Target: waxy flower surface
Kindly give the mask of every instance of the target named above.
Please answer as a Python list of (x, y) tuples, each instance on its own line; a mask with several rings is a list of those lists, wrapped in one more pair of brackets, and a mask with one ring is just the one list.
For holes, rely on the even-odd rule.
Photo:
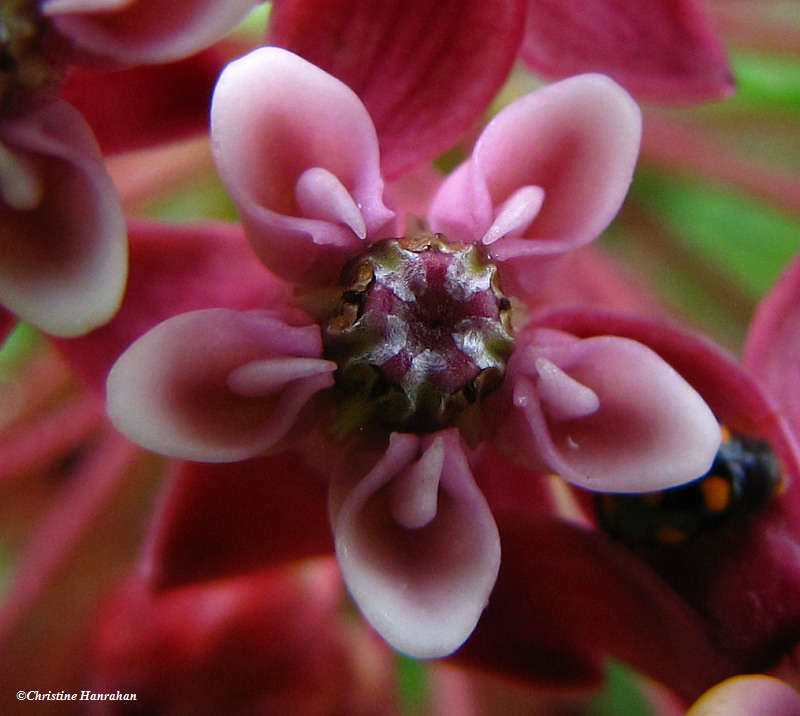
[[(619, 86), (601, 75), (580, 75), (522, 98), (502, 111), (481, 134), (470, 159), (445, 180), (432, 200), (426, 223), (410, 220), (404, 234), (402, 195), (384, 203), (377, 135), (363, 103), (346, 85), (290, 52), (268, 46), (229, 65), (220, 77), (212, 105), (212, 146), (219, 171), (237, 207), (252, 247), (271, 272), (296, 285), (293, 298), (243, 311), (211, 308), (173, 316), (146, 333), (119, 358), (108, 377), (108, 411), (116, 426), (141, 445), (174, 457), (217, 464), (255, 458), (264, 466), (263, 480), (292, 480), (290, 454), (304, 454), (307, 471), (329, 482), (329, 511), (337, 555), (347, 587), (369, 621), (393, 647), (417, 657), (441, 657), (457, 649), (471, 633), (492, 591), (500, 561), (500, 544), (492, 513), (475, 480), (483, 467), (471, 457), (476, 445), (491, 442), (531, 471), (557, 471), (572, 483), (594, 490), (632, 492), (670, 487), (698, 477), (710, 467), (720, 441), (719, 425), (701, 398), (669, 365), (642, 344), (610, 335), (586, 340), (514, 320), (515, 302), (535, 300), (538, 283), (556, 256), (592, 241), (613, 217), (627, 190), (639, 147), (639, 108)], [(164, 513), (178, 520), (183, 505), (168, 497)]]

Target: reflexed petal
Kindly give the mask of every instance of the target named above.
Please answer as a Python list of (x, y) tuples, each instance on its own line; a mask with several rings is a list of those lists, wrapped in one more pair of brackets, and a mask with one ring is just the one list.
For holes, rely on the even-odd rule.
[[(266, 451), (288, 432), (300, 411), (313, 394), (331, 385), (335, 364), (317, 360), (322, 350), (318, 326), (293, 327), (263, 312), (238, 312), (225, 309), (208, 309), (179, 315), (160, 324), (139, 339), (122, 354), (109, 373), (107, 388), (109, 415), (116, 426), (132, 440), (156, 452), (175, 457), (208, 462), (224, 462), (245, 459)], [(283, 376), (280, 390), (273, 384), (266, 391), (237, 390), (228, 383), (232, 373), (251, 362), (289, 357), (313, 361), (314, 371), (302, 370)]]
[(171, 480), (154, 520), (144, 560), (143, 571), (150, 584), (158, 589), (173, 588), (189, 582), (217, 579), (287, 561), (332, 553), (333, 549), (327, 517), (327, 484), (324, 476), (311, 471), (295, 454), (279, 453), (231, 464), (182, 463)]
[(800, 366), (800, 259), (795, 259), (759, 306), (749, 331), (744, 360), (746, 366), (775, 400), (800, 441), (800, 386), (797, 379), (797, 373)]
[(367, 641), (361, 628), (341, 618), (342, 586), (333, 560), (320, 561), (156, 593), (135, 577), (126, 580), (110, 602), (105, 603), (91, 641), (89, 679), (95, 691), (136, 693), (137, 702), (160, 714), (301, 714), (311, 716), (330, 714), (360, 715), (390, 713), (382, 705), (391, 699), (390, 654), (376, 639)]
[(337, 554), (346, 585), (368, 621), (395, 648), (419, 659), (449, 655), (465, 641), (474, 628), (491, 592), (499, 567), (500, 549), (496, 527), (486, 502), (474, 482), (455, 430), (437, 433), (423, 443), (414, 435), (393, 433), (386, 454), (362, 477), (350, 464), (334, 476), (331, 495), (331, 515)]
[(568, 481), (588, 489), (606, 492), (641, 492), (659, 490), (685, 483), (704, 474), (712, 464), (720, 442), (720, 431), (714, 415), (695, 390), (651, 349), (626, 338), (602, 336), (581, 340), (545, 329), (522, 334), (509, 366), (509, 380), (513, 386), (512, 400), (515, 408), (499, 433), (500, 442), (534, 467), (542, 464)]
[(473, 636), (453, 658), (473, 666), (491, 670), (541, 686), (596, 687), (602, 681), (602, 660), (609, 655), (627, 662), (669, 686), (686, 699), (694, 699), (708, 687), (736, 671), (725, 652), (713, 646), (698, 615), (645, 564), (628, 550), (599, 534), (558, 519), (533, 518), (522, 504), (519, 512), (513, 509), (495, 513), (504, 553), (498, 579), (487, 608)]
[(721, 44), (715, 35), (700, 3), (695, 0), (646, 0), (633, 4), (618, 0), (592, 0), (585, 2), (570, 0), (530, 0), (527, 4), (526, 30), (521, 51), (522, 58), (535, 70), (549, 77), (558, 78), (589, 71), (602, 72), (609, 75), (638, 97), (670, 104), (703, 101), (728, 96), (734, 89), (732, 76)]
[[(505, 203), (513, 199), (515, 217), (531, 216), (531, 222), (525, 227), (513, 221), (505, 237), (493, 234), (489, 254), (502, 264), (504, 281), (514, 291), (522, 290), (536, 279), (535, 267), (544, 259), (592, 241), (612, 220), (627, 193), (638, 153), (641, 133), (641, 112), (628, 94), (606, 76), (587, 74), (565, 80), (532, 93), (509, 105), (489, 123), (477, 141), (472, 157), (449, 176), (434, 199), (430, 214), (432, 228), (457, 241), (472, 242), (480, 240), (495, 222), (502, 227)], [(519, 204), (523, 199), (531, 203), (529, 211)]]
[(102, 394), (112, 364), (130, 344), (159, 323), (180, 313), (207, 308), (226, 308), (245, 310), (266, 307), (286, 313), (286, 304), (292, 288), (268, 273), (257, 258), (237, 225), (212, 222), (182, 225), (140, 220), (129, 223), (130, 253), (130, 272), (127, 291), (119, 312), (108, 324), (84, 337), (57, 341), (59, 348), (79, 375)]
[(519, 0), (384, 0), (366, 3), (355, 0), (316, 0), (283, 0), (275, 5), (270, 17), (269, 42), (290, 49), (345, 82), (360, 96), (377, 126), (384, 174), (392, 179), (449, 149), (479, 118), (505, 80), (520, 46), (524, 24), (524, 3)]
[(79, 65), (88, 56), (127, 65), (168, 62), (186, 57), (208, 47), (234, 29), (257, 4), (257, 0), (229, 0), (225, 2), (210, 0), (172, 0), (168, 3), (152, 0), (41, 0), (41, 13), (48, 17), (58, 31), (74, 45)]
[(800, 716), (800, 694), (788, 684), (773, 677), (759, 674), (733, 677), (717, 685), (704, 694), (687, 712), (687, 716), (772, 716), (778, 714), (785, 716)]
[(60, 89), (60, 96), (77, 108), (84, 116), (91, 127), (104, 154), (127, 151), (151, 146), (157, 143), (176, 140), (194, 133), (208, 132), (208, 109), (214, 85), (219, 74), (228, 59), (218, 46), (181, 61), (162, 65), (149, 65), (110, 72), (83, 67), (72, 67)]
[(316, 283), (336, 279), (343, 263), (362, 246), (361, 231), (374, 240), (393, 215), (383, 204), (377, 140), (372, 122), (359, 98), (343, 83), (297, 56), (276, 47), (263, 47), (230, 64), (223, 72), (215, 90), (211, 113), (213, 150), (219, 171), (240, 211), (248, 236), (262, 259), (273, 271), (292, 281)]
[(0, 206), (0, 302), (22, 318), (57, 336), (79, 336), (108, 321), (119, 307), (127, 274), (127, 248), (125, 223), (117, 195), (88, 126), (77, 110), (57, 99), (16, 119), (0, 121), (0, 146), (5, 150), (0, 162)]

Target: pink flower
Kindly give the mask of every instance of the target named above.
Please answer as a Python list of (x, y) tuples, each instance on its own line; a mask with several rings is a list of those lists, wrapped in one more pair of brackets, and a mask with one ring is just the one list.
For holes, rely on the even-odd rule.
[[(800, 432), (796, 407), (797, 309), (800, 292), (800, 261), (795, 260), (759, 307), (749, 333), (743, 365), (707, 339), (662, 320), (586, 307), (547, 309), (532, 318), (534, 323), (588, 339), (613, 334), (644, 343), (672, 366), (697, 390), (733, 436), (720, 460), (719, 475), (724, 475), (726, 460), (734, 471), (729, 491), (714, 494), (710, 481), (708, 495), (695, 503), (685, 491), (682, 506), (669, 514), (666, 505), (643, 512), (614, 515), (626, 509), (617, 496), (604, 501), (583, 500), (568, 521), (556, 519), (518, 501), (493, 508), (505, 554), (492, 599), (474, 635), (457, 656), (468, 663), (541, 682), (587, 684), (598, 677), (599, 654), (611, 653), (667, 684), (689, 703), (714, 684), (736, 674), (771, 671), (797, 683), (800, 571), (798, 545), (800, 541)], [(542, 551), (540, 560), (529, 559), (533, 549)], [(646, 497), (655, 505), (667, 495)], [(746, 447), (742, 436), (757, 441)]]
[[(127, 275), (127, 247), (124, 220), (118, 197), (92, 132), (84, 117), (60, 96), (60, 85), (70, 64), (91, 62), (104, 68), (177, 59), (202, 49), (232, 29), (255, 3), (171, 3), (169, 15), (158, 2), (108, 2), (49, 0), (43, 3), (23, 2), (4, 8), (2, 48), (4, 67), (0, 90), (0, 259), (0, 301), (4, 307), (48, 333), (59, 336), (79, 336), (108, 321), (119, 307)], [(136, 139), (139, 143), (177, 132), (167, 121), (166, 126), (138, 132)], [(138, 117), (155, 103), (139, 97)], [(134, 87), (134, 78), (129, 74), (124, 87), (129, 93)], [(70, 95), (80, 95), (73, 77)], [(129, 117), (121, 132), (137, 122)]]
[[(500, 282), (522, 300), (535, 300), (537, 279), (556, 255), (590, 242), (607, 225), (624, 197), (636, 159), (640, 128), (639, 109), (622, 89), (602, 75), (581, 75), (520, 99), (500, 113), (478, 138), (473, 156), (444, 182), (434, 198), (428, 220), (436, 234), (417, 230), (398, 240), (394, 214), (384, 203), (377, 135), (363, 103), (344, 84), (295, 55), (279, 48), (262, 48), (229, 65), (220, 77), (212, 106), (212, 144), (220, 173), (239, 209), (248, 238), (267, 268), (296, 285), (294, 295), (245, 308), (206, 308), (173, 316), (146, 332), (118, 360), (108, 376), (108, 411), (115, 425), (139, 444), (170, 456), (213, 463), (250, 459), (236, 466), (186, 466), (165, 500), (150, 559), (151, 579), (162, 585), (175, 578), (166, 566), (181, 524), (194, 530), (197, 507), (184, 512), (195, 498), (208, 507), (197, 481), (238, 503), (233, 480), (251, 490), (253, 470), (292, 491), (330, 483), (329, 511), (337, 555), (348, 588), (370, 623), (395, 647), (417, 657), (443, 656), (457, 649), (473, 630), (490, 595), (501, 559), (497, 528), (476, 480), (484, 468), (471, 446), (494, 441), (529, 468), (563, 471), (568, 480), (590, 489), (636, 491), (679, 485), (706, 472), (721, 440), (717, 421), (695, 391), (654, 352), (626, 338), (582, 339), (530, 325), (520, 332), (514, 352), (510, 301), (501, 293)], [(242, 520), (247, 526), (245, 561), (269, 558), (270, 547), (250, 541), (269, 526)], [(302, 506), (279, 519), (303, 520)], [(182, 560), (178, 569), (205, 568)]]

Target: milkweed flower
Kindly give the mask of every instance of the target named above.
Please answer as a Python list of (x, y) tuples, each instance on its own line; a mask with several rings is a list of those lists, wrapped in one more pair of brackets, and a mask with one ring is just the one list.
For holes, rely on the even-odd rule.
[[(476, 631), (457, 657), (471, 664), (539, 680), (587, 684), (598, 674), (597, 653), (613, 653), (663, 682), (689, 703), (716, 683), (740, 673), (771, 672), (796, 685), (797, 677), (800, 576), (798, 553), (800, 517), (800, 434), (796, 400), (797, 310), (800, 287), (800, 262), (796, 258), (759, 306), (748, 335), (742, 364), (708, 339), (665, 320), (600, 309), (569, 307), (546, 309), (531, 319), (538, 324), (585, 338), (613, 334), (642, 342), (660, 355), (700, 393), (729, 433), (707, 478), (679, 491), (636, 496), (632, 507), (618, 494), (585, 501), (572, 520), (537, 514), (527, 505), (510, 503), (494, 512), (504, 546), (504, 559), (493, 597)], [(535, 544), (548, 556), (536, 560), (528, 558)], [(608, 613), (608, 602), (625, 617)]]
[(230, 3), (171, 3), (168, 14), (158, 2), (109, 2), (48, 0), (40, 3), (21, 0), (3, 4), (0, 20), (0, 180), (0, 303), (16, 315), (55, 336), (79, 336), (108, 321), (120, 305), (127, 272), (127, 249), (125, 223), (119, 199), (90, 127), (81, 113), (61, 97), (60, 90), (66, 74), (74, 64), (109, 69), (179, 59), (199, 51), (229, 32), (255, 4), (252, 0)]
[[(220, 77), (211, 107), (211, 140), (217, 164), (256, 254), (273, 273), (295, 285), (294, 298), (243, 310), (212, 308), (179, 314), (152, 328), (127, 349), (107, 376), (108, 412), (116, 426), (137, 443), (166, 455), (206, 463), (245, 461), (260, 465), (263, 480), (304, 483), (304, 473), (329, 479), (329, 511), (337, 556), (347, 587), (369, 622), (396, 648), (415, 657), (439, 657), (455, 651), (473, 631), (492, 589), (500, 562), (499, 536), (488, 505), (475, 481), (472, 448), (489, 441), (528, 469), (557, 471), (575, 484), (595, 490), (640, 491), (678, 485), (705, 473), (720, 443), (718, 422), (697, 393), (664, 361), (640, 343), (614, 336), (585, 340), (533, 324), (514, 329), (512, 300), (532, 300), (548, 263), (595, 238), (612, 219), (625, 194), (636, 159), (640, 129), (639, 109), (623, 89), (602, 75), (579, 75), (520, 99), (498, 115), (483, 131), (469, 160), (446, 179), (433, 198), (426, 225), (401, 233), (394, 212), (384, 204), (377, 135), (364, 105), (347, 86), (289, 51), (267, 46), (229, 65)], [(166, 500), (165, 514), (175, 523), (190, 500), (183, 481)]]

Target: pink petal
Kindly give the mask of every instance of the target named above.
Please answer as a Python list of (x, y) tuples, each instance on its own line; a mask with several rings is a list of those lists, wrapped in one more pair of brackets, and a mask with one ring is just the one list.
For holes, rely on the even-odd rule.
[(133, 150), (162, 142), (175, 140), (194, 133), (206, 132), (208, 128), (208, 109), (214, 85), (220, 71), (227, 61), (226, 54), (218, 46), (184, 60), (163, 65), (150, 65), (110, 72), (82, 67), (72, 67), (60, 89), (60, 96), (81, 111), (91, 127), (104, 154)]
[[(380, 176), (377, 139), (372, 122), (359, 98), (341, 82), (297, 56), (277, 47), (263, 47), (230, 64), (223, 72), (216, 87), (211, 110), (212, 147), (219, 171), (238, 207), (248, 236), (262, 259), (274, 272), (294, 282), (334, 281), (343, 263), (362, 247), (361, 228), (373, 240), (393, 215), (382, 203), (383, 182)], [(306, 172), (312, 170), (317, 180), (308, 182)]]
[(758, 674), (739, 676), (728, 679), (709, 690), (688, 710), (687, 716), (768, 716), (779, 714), (786, 716), (800, 716), (800, 694), (787, 683), (770, 676)]
[(718, 423), (705, 402), (677, 372), (646, 346), (628, 339), (604, 335), (581, 340), (551, 330), (532, 330), (518, 338), (517, 348), (509, 366), (509, 380), (513, 386), (512, 398), (515, 409), (499, 434), (500, 442), (534, 467), (543, 463), (552, 471), (580, 487), (603, 492), (644, 492), (668, 488), (693, 480), (709, 470), (721, 441)]
[(65, 102), (56, 100), (19, 117), (0, 122), (0, 143), (5, 159), (0, 159), (0, 300), (9, 309), (46, 332), (60, 336), (80, 335), (108, 321), (118, 308), (124, 290), (127, 268), (127, 246), (124, 220), (117, 195), (90, 130), (79, 113)]
[(797, 439), (774, 402), (734, 358), (709, 340), (666, 321), (588, 308), (573, 309), (563, 308), (539, 313), (533, 317), (534, 324), (560, 329), (581, 337), (611, 335), (627, 337), (644, 344), (656, 352), (686, 380), (700, 394), (719, 420), (733, 431), (767, 440), (782, 460), (789, 474), (800, 474), (800, 450)]
[[(225, 309), (207, 309), (178, 315), (158, 325), (132, 344), (112, 367), (107, 383), (108, 413), (115, 425), (135, 442), (161, 454), (206, 462), (224, 462), (240, 460), (265, 452), (287, 434), (301, 410), (313, 394), (333, 384), (334, 363), (316, 360), (323, 352), (318, 326), (293, 327), (265, 312), (238, 312)], [(302, 368), (284, 375), (278, 388), (273, 384), (263, 391), (252, 389), (252, 382), (240, 393), (230, 375), (253, 361), (283, 360), (288, 357), (314, 363), (310, 373)]]
[[(629, 187), (638, 152), (641, 133), (641, 112), (627, 93), (612, 81), (601, 75), (580, 75), (534, 92), (505, 107), (487, 126), (479, 138), (470, 159), (449, 176), (434, 199), (430, 214), (432, 229), (445, 233), (450, 239), (470, 243), (480, 240), (496, 222), (502, 226), (491, 234), (490, 256), (501, 263), (506, 290), (522, 290), (536, 279), (531, 275), (543, 259), (592, 241), (606, 228), (618, 210)], [(515, 216), (533, 218), (527, 226), (501, 221), (506, 202), (513, 199)], [(520, 203), (525, 199), (532, 205), (528, 213)]]
[(189, 582), (213, 580), (291, 560), (332, 553), (333, 549), (327, 517), (327, 485), (323, 476), (310, 469), (295, 454), (280, 453), (231, 464), (181, 463), (169, 484), (153, 521), (142, 567), (145, 578), (157, 589), (169, 589)]
[(128, 65), (168, 62), (184, 58), (208, 47), (232, 31), (257, 4), (257, 0), (230, 0), (222, 3), (211, 0), (173, 0), (167, 5), (157, 0), (137, 0), (128, 2), (113, 0), (41, 0), (41, 11), (74, 47), (76, 63), (93, 60)]
[(669, 104), (695, 102), (726, 97), (734, 91), (733, 80), (723, 49), (699, 3), (694, 0), (647, 0), (633, 4), (620, 0), (593, 0), (586, 2), (571, 0), (528, 0), (526, 29), (521, 51), (522, 58), (535, 70), (549, 77), (558, 78), (589, 71), (604, 72), (640, 98)]
[(393, 179), (450, 148), (479, 118), (508, 75), (522, 39), (524, 5), (518, 0), (447, 0), (443, 2), (384, 0), (378, 2), (289, 0), (275, 4), (270, 19), (269, 42), (290, 49), (342, 80), (358, 93), (375, 121), (381, 146), (382, 165), (386, 176)]
[(800, 441), (800, 387), (797, 380), (797, 373), (800, 362), (800, 259), (795, 259), (761, 303), (751, 325), (745, 350), (744, 363), (778, 405), (798, 439)]
[(393, 433), (386, 453), (362, 478), (352, 464), (334, 476), (331, 495), (331, 514), (337, 554), (345, 583), (368, 621), (395, 648), (417, 658), (444, 656), (458, 648), (474, 629), (496, 579), (500, 556), (498, 536), (489, 508), (474, 482), (455, 430), (437, 433), (423, 443), (414, 435)]
[(60, 350), (69, 360), (74, 370), (96, 390), (102, 393), (111, 365), (129, 345), (160, 322), (177, 314), (199, 309), (221, 307), (242, 310), (258, 308), (284, 309), (292, 288), (268, 273), (252, 251), (239, 227), (233, 224), (211, 223), (175, 225), (140, 220), (130, 222), (130, 272), (127, 291), (120, 310), (112, 321), (82, 338), (57, 341)]

